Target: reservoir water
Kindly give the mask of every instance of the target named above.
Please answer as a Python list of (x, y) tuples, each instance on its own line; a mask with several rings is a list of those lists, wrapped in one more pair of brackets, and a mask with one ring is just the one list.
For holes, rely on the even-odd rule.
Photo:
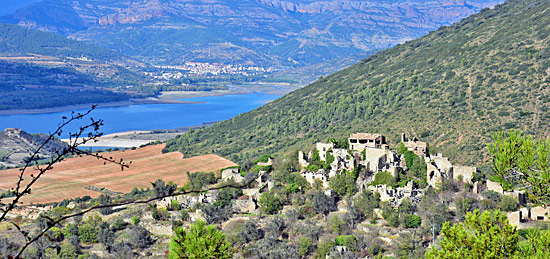
[[(258, 93), (233, 95), (190, 98), (184, 100), (203, 103), (193, 104), (146, 104), (112, 107), (97, 108), (92, 112), (91, 117), (104, 120), (104, 126), (99, 130), (105, 134), (134, 130), (174, 129), (180, 127), (199, 125), (210, 122), (221, 121), (252, 110), (270, 101), (274, 100), (281, 96)], [(70, 117), (71, 111), (50, 113), (0, 116), (0, 131), (7, 127), (20, 128), (30, 133), (48, 133), (53, 131), (62, 120), (62, 116)], [(85, 121), (76, 121), (68, 130), (75, 131), (79, 126), (90, 122), (89, 118)], [(86, 109), (74, 111), (84, 113)], [(63, 133), (62, 137), (68, 137), (67, 133)]]

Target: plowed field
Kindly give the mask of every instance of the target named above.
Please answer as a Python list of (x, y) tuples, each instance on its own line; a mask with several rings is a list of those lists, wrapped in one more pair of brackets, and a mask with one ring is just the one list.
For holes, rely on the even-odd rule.
[[(73, 198), (85, 196), (98, 197), (101, 193), (83, 188), (87, 186), (103, 187), (113, 191), (128, 193), (135, 187), (151, 187), (151, 183), (160, 178), (166, 182), (171, 180), (181, 186), (186, 183), (186, 172), (214, 172), (226, 167), (235, 166), (233, 162), (216, 155), (207, 155), (188, 158), (183, 158), (183, 154), (176, 152), (162, 154), (163, 145), (156, 145), (137, 149), (104, 153), (105, 156), (132, 162), (129, 169), (121, 171), (120, 166), (108, 163), (104, 166), (103, 162), (91, 157), (71, 158), (57, 164), (53, 170), (48, 172), (37, 181), (32, 189), (32, 194), (22, 198), (23, 204), (56, 202), (68, 198)], [(18, 168), (0, 171), (0, 190), (8, 190), (15, 185), (19, 172)], [(29, 170), (26, 175), (37, 172)]]

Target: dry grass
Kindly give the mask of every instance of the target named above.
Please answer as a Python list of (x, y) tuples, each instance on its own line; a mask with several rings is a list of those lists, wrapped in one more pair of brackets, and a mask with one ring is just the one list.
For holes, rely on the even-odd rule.
[[(103, 165), (101, 161), (91, 157), (70, 158), (55, 166), (55, 168), (41, 177), (32, 190), (32, 194), (25, 196), (22, 200), (23, 204), (56, 202), (68, 198), (73, 198), (85, 196), (98, 197), (100, 193), (85, 189), (89, 185), (106, 188), (110, 190), (127, 193), (135, 187), (141, 188), (146, 187), (151, 187), (151, 183), (160, 178), (165, 181), (172, 181), (181, 186), (186, 183), (186, 172), (215, 172), (223, 168), (236, 165), (232, 162), (217, 155), (207, 155), (188, 158), (183, 159), (183, 154), (176, 152), (162, 154), (163, 145), (155, 145), (133, 150), (119, 151), (107, 153), (106, 156), (118, 159), (122, 158), (126, 161), (132, 161), (130, 168), (121, 171), (119, 166), (112, 164)], [(11, 169), (0, 171), (0, 189), (9, 189), (15, 185), (19, 169)], [(28, 174), (37, 173), (29, 169)]]

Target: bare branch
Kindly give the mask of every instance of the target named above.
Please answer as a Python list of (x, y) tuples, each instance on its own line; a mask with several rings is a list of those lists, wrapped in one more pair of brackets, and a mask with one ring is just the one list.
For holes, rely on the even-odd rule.
[(195, 194), (204, 193), (209, 191), (218, 190), (226, 188), (241, 188), (245, 187), (253, 181), (255, 180), (253, 179), (248, 182), (240, 184), (236, 183), (223, 184), (210, 188), (198, 190), (183, 190), (162, 196), (154, 197), (148, 199), (136, 200), (132, 199), (126, 200), (116, 203), (101, 205), (96, 205), (89, 208), (76, 213), (71, 214), (63, 216), (55, 220), (52, 219), (47, 225), (47, 227), (41, 231), (33, 238), (28, 240), (25, 244), (20, 250), (16, 258), (19, 258), (27, 247), (36, 241), (48, 231), (55, 226), (63, 221), (74, 217), (81, 216), (87, 213), (92, 211), (97, 210), (104, 208), (110, 208), (129, 205), (134, 204), (147, 204), (154, 201), (159, 200), (166, 198), (190, 194)]

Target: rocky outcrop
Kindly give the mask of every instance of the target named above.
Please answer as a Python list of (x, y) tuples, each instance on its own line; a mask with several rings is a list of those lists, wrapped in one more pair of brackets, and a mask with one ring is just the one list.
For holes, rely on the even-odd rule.
[[(21, 164), (25, 158), (30, 156), (30, 152), (37, 150), (46, 140), (47, 136), (43, 134), (30, 134), (20, 129), (12, 128), (7, 128), (2, 132), (0, 132), (0, 166), (16, 166)], [(55, 151), (60, 151), (67, 146), (66, 144), (57, 139), (48, 142), (39, 154), (41, 158), (47, 158), (53, 155)]]

